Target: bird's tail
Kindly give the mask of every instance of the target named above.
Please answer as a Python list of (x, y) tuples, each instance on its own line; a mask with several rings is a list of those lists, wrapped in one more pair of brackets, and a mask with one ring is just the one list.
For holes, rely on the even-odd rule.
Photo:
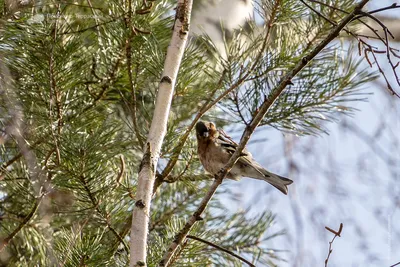
[(286, 195), (288, 192), (288, 187), (286, 187), (294, 182), (292, 180), (285, 177), (280, 176), (269, 172), (265, 170), (263, 171), (264, 175), (264, 180), (266, 181)]

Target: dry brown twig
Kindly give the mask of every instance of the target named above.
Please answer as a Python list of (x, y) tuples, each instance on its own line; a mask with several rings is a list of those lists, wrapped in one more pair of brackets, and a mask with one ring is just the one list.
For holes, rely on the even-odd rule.
[[(376, 53), (381, 54), (386, 54), (386, 58), (392, 70), (394, 78), (398, 86), (400, 87), (400, 78), (396, 69), (399, 65), (400, 61), (393, 62), (394, 58), (400, 59), (399, 50), (390, 46), (389, 36), (393, 39), (395, 38), (391, 31), (382, 23), (380, 19), (373, 15), (374, 14), (387, 10), (400, 8), (400, 5), (395, 3), (385, 7), (367, 12), (360, 11), (358, 15), (353, 18), (352, 21), (357, 20), (367, 27), (371, 32), (373, 36), (368, 36), (355, 33), (347, 29), (343, 30), (358, 41), (359, 56), (361, 55), (363, 50), (365, 58), (372, 69), (374, 63), (376, 65), (379, 71), (386, 82), (387, 90), (393, 95), (400, 98), (400, 93), (394, 89), (376, 56)], [(302, 3), (319, 16), (331, 24), (335, 26), (337, 23), (331, 20), (314, 8), (308, 4), (303, 0), (301, 0)], [(369, 25), (361, 19), (367, 17), (376, 23), (380, 27), (384, 34), (383, 37), (378, 34), (378, 30)], [(385, 49), (379, 49), (366, 42), (363, 38), (368, 39), (374, 39), (379, 41), (384, 45)], [(335, 7), (315, 0), (308, 0), (311, 2), (330, 7), (332, 9), (348, 14), (348, 12)], [(367, 55), (372, 54), (374, 61), (371, 61)]]
[(340, 235), (342, 231), (343, 227), (343, 223), (341, 223), (338, 231), (336, 231), (326, 226), (325, 229), (334, 234), (334, 235), (333, 239), (329, 242), (329, 249), (327, 257), (325, 261), (325, 267), (327, 267), (330, 256), (332, 252), (333, 251), (332, 246), (333, 243), (336, 238), (336, 237), (340, 237)]

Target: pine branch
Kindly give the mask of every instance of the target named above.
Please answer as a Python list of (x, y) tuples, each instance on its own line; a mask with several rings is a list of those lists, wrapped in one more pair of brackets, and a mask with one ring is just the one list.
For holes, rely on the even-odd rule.
[(10, 235), (3, 239), (1, 243), (0, 244), (0, 252), (1, 252), (17, 234), (21, 231), (24, 226), (26, 226), (35, 214), (36, 213), (41, 202), (44, 196), (45, 195), (41, 195), (36, 201), (34, 205), (29, 213), (18, 226)]
[(146, 152), (143, 158), (139, 173), (135, 207), (133, 208), (130, 247), (130, 267), (137, 266), (142, 266), (146, 264), (147, 248), (147, 237), (148, 231), (151, 200), (155, 178), (155, 167), (157, 164), (163, 140), (165, 136), (166, 132), (168, 118), (176, 79), (188, 36), (189, 24), (192, 5), (192, 0), (179, 0), (177, 6), (175, 24), (171, 42), (168, 48), (164, 67), (164, 71), (159, 86), (156, 103), (151, 126), (148, 136)]
[(244, 262), (250, 266), (253, 267), (255, 267), (255, 265), (250, 262), (239, 255), (236, 254), (231, 251), (213, 243), (198, 237), (191, 235), (187, 235), (187, 238), (193, 239), (208, 245), (213, 247), (226, 253)]
[[(129, 0), (127, 4), (128, 6), (128, 10), (127, 27), (129, 31), (128, 37), (126, 43), (126, 55), (128, 75), (128, 79), (129, 85), (131, 92), (131, 112), (133, 128), (135, 132), (137, 140), (138, 140), (140, 147), (144, 147), (144, 142), (140, 133), (139, 128), (137, 121), (137, 108), (136, 89), (135, 87), (136, 81), (134, 81), (132, 71), (132, 38), (136, 32), (130, 29), (132, 22), (132, 0)], [(136, 74), (137, 76), (137, 69)]]
[(85, 177), (83, 175), (79, 177), (84, 189), (88, 196), (93, 206), (93, 209), (97, 211), (97, 212), (103, 220), (103, 223), (105, 223), (108, 229), (114, 234), (117, 239), (119, 243), (122, 243), (126, 252), (130, 252), (128, 246), (121, 236), (110, 223), (108, 219), (107, 220), (107, 215), (106, 213), (106, 217), (101, 210), (99, 206), (100, 206), (100, 201), (96, 199), (95, 195), (94, 194), (90, 188), (87, 182)]
[(273, 89), (268, 97), (257, 110), (257, 111), (250, 124), (246, 127), (239, 144), (235, 152), (222, 170), (215, 176), (215, 180), (208, 192), (199, 205), (197, 209), (189, 219), (183, 228), (176, 235), (173, 242), (172, 242), (159, 263), (159, 266), (169, 266), (169, 263), (176, 250), (180, 245), (194, 225), (197, 221), (202, 220), (201, 216), (217, 189), (240, 156), (254, 131), (266, 114), (272, 105), (283, 92), (287, 85), (291, 84), (291, 80), (319, 53), (334, 39), (338, 36), (341, 30), (359, 14), (361, 10), (370, 0), (363, 0), (356, 6), (352, 12), (348, 15), (335, 27), (331, 31), (326, 38), (293, 67), (283, 78), (281, 82)]

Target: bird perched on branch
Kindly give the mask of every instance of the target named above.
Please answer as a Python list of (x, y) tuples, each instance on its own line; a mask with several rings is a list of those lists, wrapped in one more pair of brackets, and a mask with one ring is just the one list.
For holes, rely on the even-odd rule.
[[(218, 173), (226, 164), (234, 152), (235, 152), (238, 145), (228, 136), (222, 130), (218, 130), (213, 123), (200, 121), (196, 125), (196, 134), (198, 145), (198, 154), (203, 167), (209, 172), (214, 175)], [(243, 150), (241, 156), (227, 175), (228, 179), (238, 180), (242, 177), (247, 177), (266, 181), (286, 195), (288, 191), (287, 185), (290, 185), (293, 181), (289, 179), (272, 173), (264, 169), (260, 164), (256, 162), (248, 151)]]

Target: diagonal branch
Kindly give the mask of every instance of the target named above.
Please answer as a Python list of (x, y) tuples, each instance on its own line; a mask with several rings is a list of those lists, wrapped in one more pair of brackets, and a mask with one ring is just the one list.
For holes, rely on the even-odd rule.
[(215, 177), (216, 179), (194, 213), (189, 219), (181, 230), (176, 234), (174, 239), (165, 253), (158, 266), (169, 266), (171, 259), (196, 222), (202, 219), (201, 216), (222, 181), (233, 166), (237, 161), (255, 129), (264, 117), (272, 105), (282, 93), (286, 86), (292, 83), (291, 80), (296, 75), (318, 54), (333, 40), (338, 36), (340, 32), (361, 10), (370, 0), (362, 0), (338, 25), (334, 27), (324, 40), (318, 45), (306, 56), (301, 60), (285, 75), (281, 81), (271, 92), (266, 100), (262, 104), (253, 118), (250, 124), (246, 127), (239, 144), (235, 152), (231, 157), (229, 161), (226, 165)]
[(31, 210), (28, 215), (27, 215), (13, 232), (8, 236), (1, 241), (0, 246), (0, 252), (4, 249), (15, 236), (21, 231), (23, 227), (27, 225), (32, 218), (36, 213), (41, 202), (43, 198), (44, 194), (42, 194), (42, 195), (38, 197)]
[(253, 267), (255, 267), (255, 265), (250, 262), (242, 257), (231, 251), (213, 243), (198, 237), (190, 235), (187, 235), (187, 238), (196, 240), (203, 243), (213, 247), (226, 253), (244, 262), (250, 266)]

